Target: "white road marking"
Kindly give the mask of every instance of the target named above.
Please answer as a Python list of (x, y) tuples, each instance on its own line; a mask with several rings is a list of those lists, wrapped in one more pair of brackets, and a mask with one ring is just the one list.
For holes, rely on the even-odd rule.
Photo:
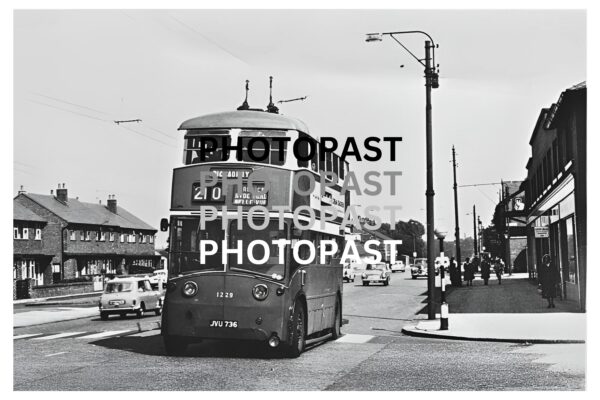
[(106, 337), (111, 336), (117, 336), (124, 333), (129, 332), (131, 332), (131, 330), (120, 330), (118, 331), (106, 331), (89, 335), (77, 337), (76, 339), (93, 339)]
[(27, 338), (38, 336), (42, 335), (42, 333), (37, 333), (33, 334), (25, 334), (14, 336), (13, 339), (14, 340), (22, 339)]
[(65, 333), (61, 333), (48, 336), (34, 338), (31, 340), (49, 340), (63, 338), (78, 335), (84, 334), (87, 332), (63, 332)]
[(368, 335), (350, 334), (346, 334), (334, 342), (339, 343), (366, 343), (375, 337), (376, 336)]
[(131, 335), (128, 335), (128, 337), (144, 337), (160, 335), (160, 330), (148, 330), (150, 331), (145, 331)]
[(45, 357), (49, 357), (58, 355), (63, 354), (69, 353), (67, 352), (59, 352), (57, 353), (56, 353), (45, 355)]

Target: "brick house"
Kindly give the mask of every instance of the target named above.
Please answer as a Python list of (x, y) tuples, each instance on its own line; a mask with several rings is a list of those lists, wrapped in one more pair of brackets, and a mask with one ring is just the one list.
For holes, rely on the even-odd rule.
[(43, 244), (49, 239), (44, 236), (44, 231), (47, 224), (46, 220), (41, 217), (19, 203), (13, 201), (13, 280), (19, 280), (29, 278), (34, 280), (36, 284), (42, 285), (45, 281), (44, 277), (45, 267), (50, 264), (53, 255)]
[[(156, 267), (160, 257), (155, 255), (154, 241), (157, 230), (118, 205), (114, 195), (110, 196), (106, 205), (82, 202), (75, 198), (69, 198), (64, 184), (49, 195), (28, 193), (21, 191), (14, 199), (14, 279), (33, 278), (32, 285), (50, 285), (63, 280), (87, 276), (97, 276), (104, 273), (127, 274), (131, 265), (138, 265)], [(23, 239), (23, 232), (27, 232), (28, 239)], [(35, 260), (34, 265), (28, 260)], [(27, 268), (23, 268), (24, 260)]]

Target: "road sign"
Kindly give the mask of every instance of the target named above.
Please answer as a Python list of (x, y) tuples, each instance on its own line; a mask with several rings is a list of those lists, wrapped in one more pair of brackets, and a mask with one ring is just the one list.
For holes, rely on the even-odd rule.
[(544, 226), (540, 227), (534, 227), (534, 232), (535, 238), (548, 238), (549, 236), (549, 227), (547, 226)]

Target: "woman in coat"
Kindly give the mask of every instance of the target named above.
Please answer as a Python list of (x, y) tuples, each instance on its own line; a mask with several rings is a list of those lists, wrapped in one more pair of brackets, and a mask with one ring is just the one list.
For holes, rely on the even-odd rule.
[(540, 282), (542, 289), (542, 297), (548, 300), (548, 308), (555, 308), (554, 299), (557, 295), (557, 286), (560, 281), (560, 275), (556, 267), (552, 261), (550, 255), (547, 254), (542, 257), (542, 265), (539, 272)]
[(490, 276), (490, 264), (487, 258), (488, 257), (484, 257), (482, 262), (481, 263), (481, 276), (484, 281), (484, 285), (488, 285), (488, 283)]
[(466, 282), (467, 286), (472, 286), (472, 282), (474, 278), (473, 266), (469, 258), (466, 258), (464, 266), (464, 279)]

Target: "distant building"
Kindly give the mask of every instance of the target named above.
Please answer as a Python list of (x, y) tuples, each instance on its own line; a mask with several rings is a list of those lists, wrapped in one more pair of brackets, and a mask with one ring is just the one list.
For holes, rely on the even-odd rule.
[(583, 312), (586, 307), (586, 244), (587, 240), (586, 221), (587, 216), (586, 193), (586, 99), (587, 93), (585, 81), (562, 92), (557, 102), (549, 108), (542, 109), (529, 142), (531, 147), (531, 157), (527, 163), (527, 181), (525, 185), (527, 217), (528, 265), (531, 274), (535, 276), (541, 263), (543, 255), (549, 254), (557, 265), (562, 277), (562, 297), (577, 302)]
[[(505, 262), (506, 268), (510, 271), (523, 272), (527, 271), (526, 255), (527, 253), (527, 232), (526, 228), (527, 220), (527, 214), (525, 200), (525, 186), (523, 181), (503, 181), (501, 184), (501, 199), (495, 209), (493, 220), (494, 231), (495, 235), (490, 234), (485, 238), (484, 243), (488, 244), (486, 251), (491, 253), (492, 256), (500, 256)], [(488, 245), (498, 243), (497, 247)]]
[(131, 265), (157, 266), (160, 256), (155, 255), (154, 241), (157, 230), (118, 205), (114, 195), (109, 197), (106, 205), (82, 202), (69, 196), (64, 184), (49, 195), (35, 194), (22, 191), (14, 198), (14, 250), (13, 279), (18, 280), (31, 279), (31, 285), (50, 285), (66, 279), (109, 273), (121, 274), (126, 273)]

